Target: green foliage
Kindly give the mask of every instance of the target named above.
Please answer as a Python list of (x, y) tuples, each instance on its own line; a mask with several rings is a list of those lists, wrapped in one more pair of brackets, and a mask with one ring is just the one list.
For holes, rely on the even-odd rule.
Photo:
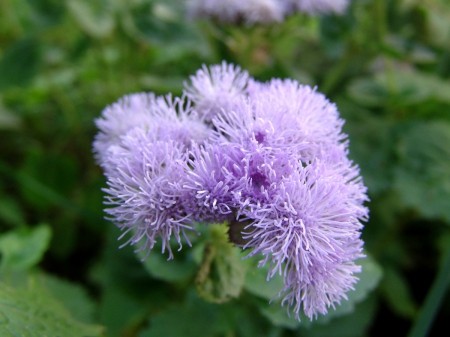
[[(311, 17), (298, 13), (275, 25), (231, 25), (187, 19), (178, 0), (66, 0), (7, 0), (0, 3), (0, 304), (0, 335), (104, 336), (255, 336), (288, 337), (405, 335), (414, 322), (418, 322), (427, 290), (442, 267), (443, 272), (425, 309), (444, 303), (430, 336), (443, 327), (450, 314), (449, 295), (444, 297), (447, 269), (439, 263), (450, 246), (450, 3), (446, 0), (376, 0), (352, 1), (346, 14)], [(183, 82), (201, 66), (224, 61), (237, 63), (257, 79), (292, 78), (314, 86), (336, 104), (345, 122), (344, 130), (349, 136), (351, 158), (359, 166), (370, 197), (370, 218), (362, 232), (367, 258), (360, 260), (363, 269), (354, 291), (347, 292), (348, 300), (312, 322), (304, 316), (300, 323), (288, 315), (277, 294), (283, 286), (281, 275), (267, 281), (267, 267), (257, 268), (258, 257), (245, 259), (246, 252), (232, 246), (226, 235), (226, 225), (198, 226), (201, 235), (190, 236), (193, 247), (173, 248), (175, 259), (168, 261), (158, 242), (149, 256), (145, 250), (134, 254), (135, 247), (118, 248), (120, 232), (104, 218), (102, 199), (105, 180), (92, 155), (91, 144), (96, 131), (93, 121), (104, 107), (129, 92), (152, 91), (159, 94), (181, 95)]]
[(73, 318), (84, 323), (92, 323), (94, 320), (95, 304), (90, 298), (85, 288), (80, 285), (72, 283), (68, 281), (60, 279), (49, 274), (41, 273), (36, 276), (36, 280), (55, 298), (64, 305), (64, 308), (69, 311)]
[(51, 235), (51, 231), (48, 225), (41, 225), (34, 228), (19, 228), (13, 231), (0, 235), (1, 268), (4, 270), (11, 269), (27, 269), (35, 265), (40, 262), (49, 244)]
[(228, 300), (233, 297), (238, 297), (244, 285), (246, 269), (241, 260), (242, 256), (240, 251), (230, 243), (227, 233), (227, 227), (224, 225), (208, 225), (209, 229), (210, 239), (207, 240), (204, 246), (202, 260), (197, 272), (195, 281), (198, 294), (208, 301), (220, 303)]
[(31, 280), (29, 287), (26, 289), (14, 289), (4, 284), (0, 284), (0, 296), (2, 300), (0, 304), (0, 334), (5, 337), (26, 336), (44, 336), (42, 335), (76, 337), (83, 336), (100, 336), (102, 332), (101, 326), (89, 325), (76, 321), (57, 300), (50, 295), (47, 290)]
[(3, 74), (0, 78), (0, 92), (12, 86), (21, 86), (29, 83), (38, 70), (40, 61), (38, 48), (40, 47), (35, 37), (24, 37), (23, 39), (19, 40), (7, 49), (0, 61), (0, 74)]

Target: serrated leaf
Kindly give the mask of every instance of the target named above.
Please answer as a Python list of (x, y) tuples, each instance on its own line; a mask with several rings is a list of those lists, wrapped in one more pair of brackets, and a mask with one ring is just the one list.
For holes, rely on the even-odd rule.
[(2, 255), (1, 265), (2, 269), (26, 269), (38, 264), (47, 248), (48, 248), (51, 236), (51, 228), (47, 225), (40, 225), (33, 228), (21, 228), (5, 233), (0, 236), (0, 251)]
[(211, 241), (206, 243), (201, 264), (196, 277), (196, 286), (199, 296), (209, 301), (216, 302), (223, 302), (228, 300), (233, 297), (238, 297), (244, 285), (245, 280), (246, 266), (242, 260), (241, 251), (228, 241), (227, 226), (223, 225), (209, 225), (211, 237)]
[(49, 291), (53, 296), (59, 300), (75, 319), (85, 323), (92, 323), (94, 318), (95, 303), (89, 298), (87, 291), (80, 285), (56, 277), (45, 273), (41, 273), (36, 276), (39, 283)]
[(27, 336), (30, 337), (53, 336), (78, 337), (83, 336), (100, 336), (103, 329), (99, 326), (81, 323), (72, 318), (62, 305), (37, 283), (32, 283), (28, 289), (18, 289), (12, 288), (4, 284), (0, 284), (0, 336), (5, 337)]

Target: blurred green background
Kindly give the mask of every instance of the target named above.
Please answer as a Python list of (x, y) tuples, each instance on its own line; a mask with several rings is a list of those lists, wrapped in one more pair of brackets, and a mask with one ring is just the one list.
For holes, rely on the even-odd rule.
[[(418, 318), (434, 281), (436, 293), (428, 300), (437, 312), (429, 336), (438, 336), (450, 318), (450, 297), (444, 293), (449, 281), (445, 257), (450, 250), (450, 0), (355, 0), (343, 16), (310, 17), (299, 13), (278, 24), (246, 26), (219, 25), (206, 20), (186, 20), (182, 1), (168, 0), (0, 0), (0, 336), (13, 336), (209, 336), (332, 337), (406, 335)], [(93, 159), (91, 144), (96, 131), (93, 121), (104, 108), (125, 94), (142, 91), (181, 95), (183, 83), (203, 65), (217, 64), (223, 60), (237, 64), (261, 81), (274, 77), (291, 78), (312, 85), (336, 103), (346, 123), (344, 129), (350, 140), (350, 156), (360, 167), (370, 195), (370, 220), (362, 231), (368, 258), (362, 261), (364, 271), (356, 291), (349, 294), (349, 301), (312, 323), (306, 317), (300, 323), (289, 317), (276, 301), (269, 306), (269, 300), (279, 286), (279, 279), (266, 284), (263, 270), (257, 270), (254, 261), (241, 262), (243, 254), (229, 245), (219, 226), (205, 229), (192, 248), (185, 247), (170, 263), (156, 249), (143, 264), (129, 246), (119, 250), (118, 230), (103, 218), (103, 191), (105, 179)], [(199, 277), (205, 247), (214, 247), (215, 255), (210, 274)], [(231, 266), (229, 274), (221, 272), (222, 265)]]

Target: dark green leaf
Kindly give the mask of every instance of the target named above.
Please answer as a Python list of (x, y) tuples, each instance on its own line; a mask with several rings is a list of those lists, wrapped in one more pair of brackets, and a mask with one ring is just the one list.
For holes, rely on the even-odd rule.
[(384, 276), (382, 281), (380, 284), (380, 288), (384, 297), (391, 308), (395, 313), (408, 319), (413, 319), (417, 312), (418, 308), (411, 294), (407, 280), (394, 268), (384, 268)]
[(402, 136), (397, 148), (400, 159), (400, 164), (395, 171), (395, 186), (398, 192), (401, 196), (405, 204), (418, 210), (426, 216), (433, 218), (443, 218), (450, 222), (450, 149), (448, 145), (450, 142), (450, 124), (445, 122), (425, 122), (411, 124), (406, 130)]
[(331, 320), (328, 324), (322, 325), (318, 325), (316, 324), (311, 327), (307, 328), (300, 326), (297, 336), (302, 337), (357, 337), (364, 336), (370, 326), (371, 323), (376, 312), (377, 306), (376, 297), (372, 295), (367, 298), (362, 302), (357, 304), (352, 314), (335, 318)]
[(0, 195), (0, 219), (6, 223), (16, 225), (25, 225), (25, 220), (21, 208), (20, 204), (15, 200), (7, 196)]
[(206, 243), (203, 254), (203, 259), (197, 272), (196, 281), (197, 290), (200, 296), (209, 301), (218, 302), (223, 302), (228, 300), (233, 297), (238, 297), (244, 285), (245, 279), (246, 267), (242, 260), (241, 250), (233, 246), (229, 241), (227, 233), (228, 226), (223, 225), (209, 225), (211, 240)]
[(38, 42), (34, 37), (29, 37), (17, 41), (8, 48), (0, 61), (0, 91), (12, 86), (22, 86), (28, 84), (33, 78), (39, 70), (39, 53)]

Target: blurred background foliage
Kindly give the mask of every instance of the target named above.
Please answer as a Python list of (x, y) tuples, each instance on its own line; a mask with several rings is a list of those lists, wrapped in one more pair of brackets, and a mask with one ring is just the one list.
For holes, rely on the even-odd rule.
[[(197, 336), (306, 336), (356, 336), (406, 335), (416, 320), (430, 288), (444, 264), (450, 245), (450, 6), (449, 0), (354, 0), (345, 15), (314, 17), (298, 14), (279, 24), (246, 26), (219, 25), (207, 20), (186, 20), (182, 1), (171, 0), (0, 0), (0, 336)], [(103, 218), (102, 194), (105, 180), (91, 153), (91, 144), (96, 131), (93, 122), (103, 108), (125, 94), (142, 91), (181, 95), (183, 82), (204, 64), (215, 64), (224, 60), (238, 64), (259, 80), (288, 77), (316, 87), (338, 105), (350, 140), (350, 156), (358, 163), (369, 191), (371, 216), (362, 233), (368, 258), (361, 260), (363, 270), (356, 290), (335, 310), (313, 322), (305, 318), (300, 323), (287, 316), (278, 299), (268, 302), (281, 286), (279, 278), (265, 283), (265, 270), (256, 268), (255, 260), (240, 261), (244, 254), (230, 246), (220, 225), (202, 229), (202, 236), (192, 238), (195, 247), (182, 249), (170, 263), (156, 249), (143, 264), (129, 246), (119, 250), (118, 230)], [(431, 298), (431, 306), (439, 309), (429, 336), (437, 335), (450, 318), (450, 296)], [(444, 279), (441, 294), (445, 294), (448, 278)]]

